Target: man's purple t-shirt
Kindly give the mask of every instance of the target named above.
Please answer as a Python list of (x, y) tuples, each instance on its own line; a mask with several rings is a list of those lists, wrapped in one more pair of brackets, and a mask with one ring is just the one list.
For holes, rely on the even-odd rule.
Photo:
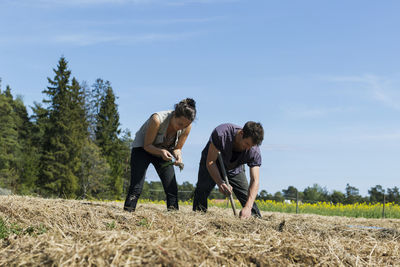
[(204, 149), (203, 148), (200, 164), (205, 164), (209, 148), (210, 143), (211, 141), (214, 145), (221, 153), (228, 176), (234, 176), (245, 170), (243, 164), (246, 164), (250, 167), (261, 166), (262, 161), (261, 154), (259, 146), (254, 146), (250, 149), (242, 152), (237, 152), (233, 151), (234, 138), (237, 132), (242, 128), (234, 124), (226, 123), (227, 124), (222, 124), (216, 127), (212, 133), (209, 141)]

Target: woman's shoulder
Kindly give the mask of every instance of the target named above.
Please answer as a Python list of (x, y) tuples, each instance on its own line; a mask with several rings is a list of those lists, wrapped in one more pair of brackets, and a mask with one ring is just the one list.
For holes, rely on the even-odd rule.
[(159, 119), (163, 121), (164, 120), (169, 117), (173, 114), (173, 110), (167, 110), (163, 111), (159, 111), (152, 114), (152, 118), (154, 116), (158, 116)]
[(154, 113), (149, 117), (153, 120), (157, 121), (161, 123), (162, 122), (170, 116), (172, 115), (173, 111), (174, 110), (168, 110), (164, 111), (159, 111)]

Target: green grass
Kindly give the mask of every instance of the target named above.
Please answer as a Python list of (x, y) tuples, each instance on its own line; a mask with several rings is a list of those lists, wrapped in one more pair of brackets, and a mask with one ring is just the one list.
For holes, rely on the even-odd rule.
[(15, 223), (9, 223), (1, 217), (0, 218), (0, 239), (5, 239), (9, 237), (10, 235), (14, 234), (18, 236), (23, 235), (25, 235), (36, 236), (44, 233), (47, 232), (47, 228), (42, 224), (38, 226), (29, 226), (25, 228), (22, 227)]

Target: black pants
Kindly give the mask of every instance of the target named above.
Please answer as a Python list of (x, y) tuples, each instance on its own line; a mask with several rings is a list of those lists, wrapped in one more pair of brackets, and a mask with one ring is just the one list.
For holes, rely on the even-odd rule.
[[(193, 211), (207, 211), (207, 199), (212, 190), (216, 184), (209, 173), (205, 165), (200, 163), (198, 175), (198, 180), (194, 194), (193, 207)], [(228, 179), (231, 186), (235, 195), (243, 207), (244, 207), (248, 199), (248, 189), (249, 187), (245, 173), (243, 171), (237, 175), (233, 176), (228, 175)], [(256, 203), (254, 203), (251, 211), (253, 216), (262, 217)]]
[(142, 147), (132, 148), (131, 159), (131, 181), (126, 200), (124, 206), (124, 210), (133, 211), (136, 209), (137, 202), (139, 197), (142, 192), (146, 174), (149, 164), (152, 163), (156, 170), (160, 178), (166, 195), (167, 209), (170, 210), (178, 210), (178, 189), (173, 164), (162, 168), (161, 165), (167, 162), (161, 158), (153, 155), (144, 150)]

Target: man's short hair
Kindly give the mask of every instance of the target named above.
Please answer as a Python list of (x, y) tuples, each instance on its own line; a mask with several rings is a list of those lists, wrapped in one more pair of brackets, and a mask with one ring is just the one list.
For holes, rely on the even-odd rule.
[(252, 140), (254, 144), (258, 146), (261, 145), (262, 142), (264, 137), (264, 131), (262, 126), (261, 123), (257, 123), (253, 121), (248, 121), (244, 126), (242, 130), (243, 130), (243, 138), (246, 138), (251, 137)]

